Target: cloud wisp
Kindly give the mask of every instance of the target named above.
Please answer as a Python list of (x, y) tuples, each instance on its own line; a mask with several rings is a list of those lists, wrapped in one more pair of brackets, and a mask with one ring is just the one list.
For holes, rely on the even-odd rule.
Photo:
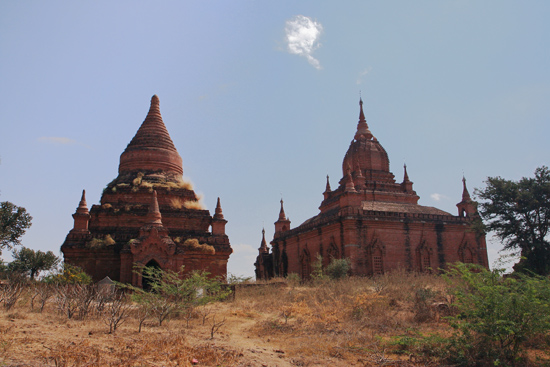
[(321, 69), (320, 61), (311, 55), (316, 49), (320, 47), (319, 39), (323, 29), (322, 25), (308, 17), (302, 15), (298, 15), (286, 21), (285, 30), (287, 46), (287, 49), (289, 53), (305, 57), (311, 65), (317, 69)]
[(448, 199), (448, 197), (442, 194), (436, 193), (434, 193), (429, 196), (433, 199), (433, 200), (438, 202), (442, 200), (443, 199)]
[(364, 77), (372, 71), (372, 67), (369, 66), (359, 73), (358, 80), (357, 78), (356, 84), (358, 85), (362, 84)]

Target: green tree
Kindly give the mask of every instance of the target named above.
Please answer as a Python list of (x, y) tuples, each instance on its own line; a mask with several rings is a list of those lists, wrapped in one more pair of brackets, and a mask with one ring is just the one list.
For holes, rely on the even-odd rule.
[(136, 268), (135, 272), (147, 279), (150, 286), (150, 290), (146, 291), (140, 288), (127, 285), (123, 286), (133, 291), (132, 299), (140, 305), (144, 309), (144, 313), (149, 314), (155, 317), (159, 323), (159, 326), (174, 313), (190, 313), (196, 306), (203, 306), (209, 303), (226, 298), (230, 294), (230, 290), (222, 288), (222, 284), (218, 280), (209, 278), (207, 272), (193, 272), (184, 276), (183, 273), (183, 266), (180, 272), (176, 272), (169, 270), (164, 270), (154, 267), (145, 267), (141, 266)]
[(23, 247), (19, 250), (15, 249), (13, 255), (14, 260), (8, 265), (8, 271), (27, 273), (32, 280), (42, 271), (46, 271), (54, 269), (58, 264), (60, 260), (52, 251), (44, 252), (39, 250), (35, 251), (29, 248)]
[(10, 202), (0, 202), (0, 251), (5, 248), (11, 249), (15, 246), (20, 244), (20, 238), (31, 225), (32, 218), (23, 207), (19, 207)]
[(505, 250), (513, 250), (523, 258), (514, 266), (515, 270), (521, 271), (528, 270), (540, 275), (550, 274), (550, 240), (549, 236), (550, 222), (550, 171), (548, 167), (543, 166), (536, 169), (534, 178), (523, 178), (518, 181), (507, 180), (500, 177), (488, 177), (485, 188), (476, 190), (477, 195), (481, 200), (479, 212), (484, 221), (486, 228), (493, 232), (502, 240)]

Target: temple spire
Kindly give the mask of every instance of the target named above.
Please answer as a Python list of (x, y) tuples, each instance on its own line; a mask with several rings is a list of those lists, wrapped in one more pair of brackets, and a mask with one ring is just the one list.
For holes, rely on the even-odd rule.
[(119, 173), (137, 171), (163, 171), (182, 175), (183, 171), (182, 160), (172, 141), (164, 123), (160, 112), (158, 96), (154, 95), (151, 99), (150, 109), (145, 119), (136, 133), (120, 157)]
[(148, 224), (155, 224), (162, 225), (162, 219), (158, 203), (156, 190), (153, 191), (153, 196), (149, 207), (148, 218)]
[(260, 253), (267, 253), (269, 252), (265, 238), (265, 230), (263, 227), (262, 232), (262, 239), (261, 244), (259, 249), (260, 251)]
[(471, 198), (466, 185), (466, 180), (464, 176), (463, 175), (463, 180), (462, 178), (463, 184), (463, 188), (462, 201), (464, 202), (471, 201)]
[(371, 139), (373, 136), (369, 129), (363, 110), (363, 102), (361, 98), (359, 103), (360, 107), (359, 121), (357, 127), (357, 131), (354, 138), (358, 140), (362, 137), (366, 138), (367, 139)]
[(409, 178), (407, 171), (407, 167), (405, 162), (404, 167), (404, 177), (403, 182), (408, 182), (410, 181)]
[(281, 199), (280, 202), (281, 206), (279, 216), (279, 220), (286, 220), (286, 216), (284, 210), (283, 203), (283, 199)]
[(81, 214), (89, 214), (89, 211), (87, 207), (87, 204), (85, 196), (85, 190), (83, 190), (82, 194), (81, 199), (77, 208), (76, 213)]
[(218, 196), (217, 201), (217, 205), (216, 205), (214, 218), (217, 219), (224, 219), (224, 218), (220, 202), (220, 198)]
[(329, 175), (327, 175), (327, 179), (325, 192), (330, 192), (331, 190), (330, 182), (329, 179)]
[(355, 188), (351, 172), (351, 168), (348, 164), (347, 173), (347, 180), (345, 186), (345, 191), (348, 192), (354, 192), (356, 191)]

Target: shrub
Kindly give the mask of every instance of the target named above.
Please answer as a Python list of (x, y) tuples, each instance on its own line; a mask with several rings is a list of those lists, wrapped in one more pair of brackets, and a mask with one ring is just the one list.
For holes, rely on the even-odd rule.
[(332, 258), (330, 263), (326, 269), (326, 274), (332, 279), (341, 279), (347, 277), (349, 272), (351, 268), (351, 262), (348, 258), (338, 259)]
[(502, 270), (489, 271), (481, 267), (462, 264), (457, 264), (446, 274), (452, 285), (451, 291), (456, 298), (457, 315), (449, 318), (451, 325), (456, 331), (449, 343), (453, 362), (468, 366), (499, 365), (520, 365), (526, 360), (525, 351), (525, 344), (529, 339), (550, 331), (550, 279), (542, 277), (518, 274), (513, 277), (502, 277)]

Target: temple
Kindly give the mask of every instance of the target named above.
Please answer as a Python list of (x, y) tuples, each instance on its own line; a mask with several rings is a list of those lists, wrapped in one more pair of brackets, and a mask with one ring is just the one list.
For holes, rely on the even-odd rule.
[(209, 272), (213, 277), (225, 277), (227, 272), (227, 262), (232, 250), (225, 229), (226, 222), (219, 199), (213, 216), (202, 207), (190, 183), (184, 181), (182, 159), (175, 147), (161, 117), (158, 98), (155, 94), (151, 100), (150, 109), (143, 123), (120, 157), (118, 177), (108, 184), (102, 195), (100, 205), (94, 205), (88, 210), (84, 190), (74, 217), (74, 224), (61, 247), (66, 263), (80, 267), (96, 281), (108, 277), (114, 280), (141, 287), (145, 285), (140, 272), (135, 270), (142, 266), (152, 266), (166, 270), (179, 271), (183, 265), (185, 273), (197, 270)]
[(353, 139), (343, 159), (342, 176), (336, 189), (332, 191), (328, 177), (319, 214), (307, 220), (296, 228), (291, 228), (285, 213), (282, 200), (270, 253), (263, 237), (255, 265), (257, 279), (264, 279), (296, 273), (306, 280), (311, 275), (313, 263), (320, 254), (325, 267), (334, 259), (348, 258), (351, 264), (351, 275), (373, 276), (397, 269), (420, 272), (431, 272), (455, 262), (474, 263), (488, 267), (485, 234), (473, 225), (478, 222), (477, 205), (470, 197), (464, 178), (462, 200), (458, 205), (457, 217), (437, 208), (418, 205), (419, 197), (414, 190), (405, 165), (402, 183), (397, 183), (389, 168), (389, 159), (385, 150), (369, 129), (363, 110), (363, 103), (360, 99), (359, 123)]

